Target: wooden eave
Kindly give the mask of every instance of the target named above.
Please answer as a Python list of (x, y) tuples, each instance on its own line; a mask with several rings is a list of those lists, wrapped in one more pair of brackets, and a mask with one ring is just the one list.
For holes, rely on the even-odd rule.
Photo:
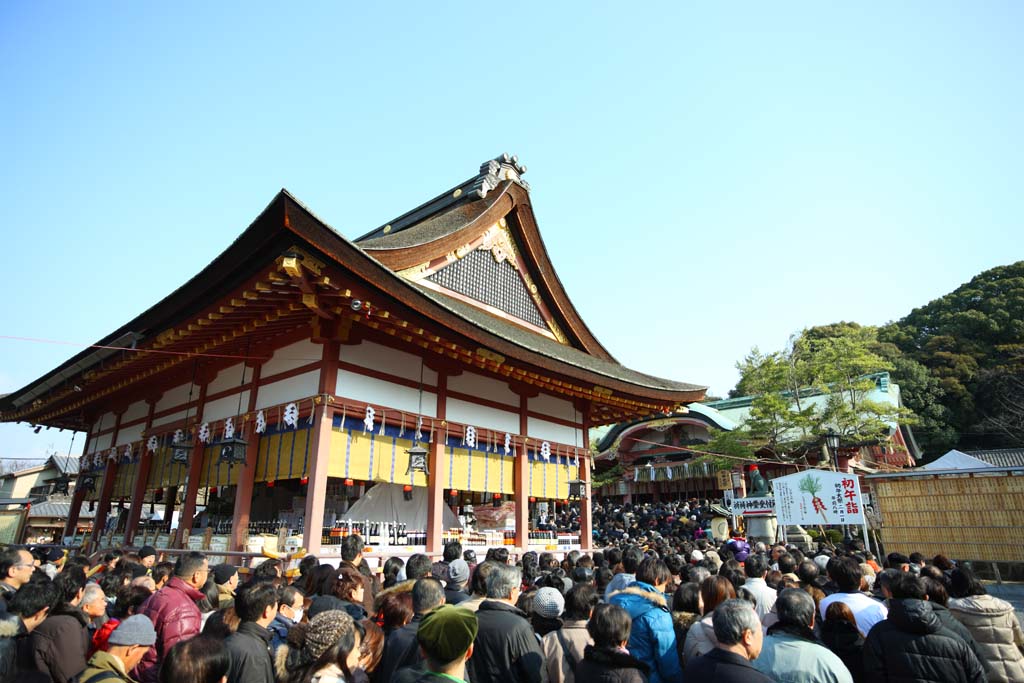
[[(200, 366), (207, 373), (260, 355), (292, 338), (304, 338), (312, 329), (329, 328), (336, 331), (357, 324), (416, 346), (463, 366), (479, 367), (523, 386), (532, 386), (591, 402), (593, 423), (600, 424), (647, 415), (703, 398), (704, 388), (691, 385), (645, 386), (549, 356), (506, 339), (439, 304), (318, 219), (283, 189), (263, 212), (221, 255), (179, 289), (98, 343), (104, 345), (130, 331), (142, 336), (136, 350), (120, 352), (97, 366), (75, 373), (28, 406), (16, 407), (12, 399), (88, 356), (87, 349), (25, 388), (0, 399), (3, 421), (21, 420), (83, 430), (98, 413), (188, 381)], [(307, 258), (297, 277), (289, 273), (284, 261), (296, 246)], [(351, 310), (351, 300), (357, 298), (373, 306), (369, 315)], [(593, 361), (632, 373), (609, 360)]]

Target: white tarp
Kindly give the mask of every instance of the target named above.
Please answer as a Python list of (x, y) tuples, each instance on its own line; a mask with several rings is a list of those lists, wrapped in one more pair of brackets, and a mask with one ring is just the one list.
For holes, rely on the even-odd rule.
[(775, 511), (779, 525), (861, 525), (865, 524), (864, 505), (857, 475), (826, 470), (811, 469), (772, 480), (775, 502)]
[[(412, 487), (412, 500), (404, 500), (403, 485), (384, 483), (377, 483), (352, 505), (347, 513), (339, 515), (338, 519), (352, 522), (403, 523), (410, 530), (425, 530), (427, 526), (427, 513), (428, 489), (424, 487)], [(443, 529), (463, 528), (458, 518), (447, 505), (442, 505)]]
[(915, 468), (917, 470), (972, 470), (992, 467), (991, 464), (954, 449), (948, 452), (934, 461), (921, 467)]

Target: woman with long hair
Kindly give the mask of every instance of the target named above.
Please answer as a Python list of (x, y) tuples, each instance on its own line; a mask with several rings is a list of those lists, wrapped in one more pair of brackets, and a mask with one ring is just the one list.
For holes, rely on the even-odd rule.
[(382, 628), (385, 638), (392, 632), (409, 623), (414, 615), (411, 592), (390, 592), (379, 596), (377, 601), (379, 606), (377, 617), (377, 624)]
[(849, 671), (855, 683), (861, 683), (864, 679), (863, 653), (864, 637), (859, 631), (852, 611), (847, 605), (841, 602), (833, 602), (826, 610), (824, 621), (821, 628), (821, 638), (824, 645), (841, 659)]
[(676, 635), (676, 641), (677, 653), (682, 663), (684, 646), (689, 629), (700, 620), (702, 613), (702, 601), (700, 593), (700, 587), (694, 583), (687, 582), (680, 585), (674, 593), (672, 603), (672, 610), (673, 624)]
[(308, 624), (296, 626), (289, 634), (287, 643), (279, 648), (275, 658), (275, 670), (279, 683), (354, 683), (354, 672), (359, 665), (361, 657), (361, 642), (365, 633), (363, 625), (342, 610), (330, 610), (317, 614)]
[(404, 562), (401, 558), (395, 557), (391, 557), (386, 560), (382, 568), (384, 580), (382, 588), (387, 589), (399, 583), (399, 577), (404, 568)]
[(683, 650), (683, 667), (690, 660), (709, 652), (717, 646), (718, 642), (715, 636), (712, 621), (714, 609), (724, 601), (736, 597), (736, 593), (733, 583), (725, 576), (717, 575), (706, 578), (701, 585), (700, 590), (703, 617), (688, 629)]
[(201, 635), (179, 642), (172, 647), (163, 661), (159, 673), (159, 683), (222, 683), (228, 673), (230, 658), (222, 640)]

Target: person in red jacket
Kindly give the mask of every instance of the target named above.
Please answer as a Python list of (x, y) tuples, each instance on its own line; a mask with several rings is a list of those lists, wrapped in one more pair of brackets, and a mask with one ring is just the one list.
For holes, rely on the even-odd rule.
[(174, 574), (164, 587), (158, 591), (141, 606), (139, 613), (149, 617), (157, 631), (157, 641), (134, 670), (135, 678), (142, 683), (156, 683), (161, 663), (168, 652), (176, 643), (199, 635), (202, 621), (200, 611), (195, 602), (204, 596), (199, 590), (207, 581), (209, 574), (208, 559), (200, 552), (191, 552), (178, 558), (175, 567)]

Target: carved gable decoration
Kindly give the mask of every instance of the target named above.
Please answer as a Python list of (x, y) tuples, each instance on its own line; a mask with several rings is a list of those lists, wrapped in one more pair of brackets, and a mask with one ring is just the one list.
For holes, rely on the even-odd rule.
[(506, 259), (499, 261), (490, 251), (479, 249), (470, 252), (454, 263), (438, 271), (425, 279), (442, 287), (504, 312), (511, 316), (541, 328), (547, 327), (542, 315), (516, 268)]

